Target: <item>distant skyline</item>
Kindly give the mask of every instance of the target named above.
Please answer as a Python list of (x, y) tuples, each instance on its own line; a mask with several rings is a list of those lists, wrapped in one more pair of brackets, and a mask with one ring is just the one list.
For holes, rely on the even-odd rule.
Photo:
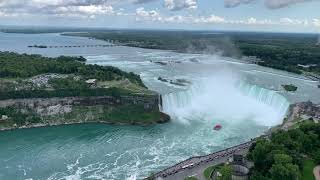
[(88, 27), (142, 29), (176, 29), (199, 30), (221, 30), (244, 31), (296, 32), (303, 32), (320, 33), (320, 0), (0, 0), (0, 25), (44, 26), (49, 26)]

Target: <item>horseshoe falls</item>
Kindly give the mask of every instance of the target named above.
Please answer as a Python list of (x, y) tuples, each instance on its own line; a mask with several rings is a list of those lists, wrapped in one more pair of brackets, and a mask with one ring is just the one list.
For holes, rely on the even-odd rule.
[(286, 114), (290, 103), (282, 96), (275, 91), (269, 90), (253, 85), (252, 85), (230, 78), (213, 77), (202, 81), (194, 85), (189, 89), (184, 91), (176, 92), (163, 95), (163, 103), (162, 110), (183, 123), (188, 123), (192, 119), (200, 119), (194, 117), (201, 117), (202, 120), (214, 120), (218, 122), (230, 123), (248, 121), (253, 121), (258, 124), (264, 126), (274, 126), (282, 123), (282, 121)]

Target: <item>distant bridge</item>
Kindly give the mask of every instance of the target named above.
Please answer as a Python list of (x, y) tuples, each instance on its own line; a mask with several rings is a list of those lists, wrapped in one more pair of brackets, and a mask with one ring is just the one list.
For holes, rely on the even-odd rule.
[(118, 46), (120, 45), (110, 44), (99, 44), (95, 45), (39, 45), (27, 46), (30, 48), (84, 48), (99, 47), (113, 47)]

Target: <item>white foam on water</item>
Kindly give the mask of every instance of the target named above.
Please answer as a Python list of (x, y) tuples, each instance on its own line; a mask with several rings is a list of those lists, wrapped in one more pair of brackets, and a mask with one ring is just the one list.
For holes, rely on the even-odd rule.
[[(187, 90), (164, 95), (163, 98), (163, 111), (169, 114), (183, 123), (188, 123), (189, 119), (198, 119), (207, 120), (218, 119), (227, 123), (241, 122), (248, 121), (253, 121), (259, 125), (270, 126), (281, 124), (289, 106), (288, 102), (285, 98), (274, 91), (269, 90), (253, 85), (247, 84), (235, 75), (225, 73), (221, 74), (216, 74), (204, 80), (201, 80)], [(202, 118), (194, 118), (198, 116)]]

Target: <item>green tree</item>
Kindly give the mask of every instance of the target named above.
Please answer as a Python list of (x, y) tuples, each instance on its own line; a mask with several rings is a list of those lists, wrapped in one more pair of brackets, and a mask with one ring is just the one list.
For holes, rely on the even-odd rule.
[(254, 149), (250, 154), (249, 156), (250, 156), (255, 164), (255, 168), (265, 174), (271, 166), (272, 164), (273, 159), (269, 157), (268, 158), (269, 154), (273, 148), (272, 149), (272, 144), (271, 142), (264, 139), (258, 141), (257, 142)]
[(270, 180), (270, 178), (266, 177), (258, 171), (253, 171), (253, 172), (250, 176), (250, 180)]
[(316, 164), (320, 164), (320, 149), (317, 150), (317, 151), (312, 154), (312, 156)]
[(300, 177), (299, 168), (297, 165), (292, 164), (292, 159), (289, 155), (285, 154), (276, 154), (274, 157), (274, 162), (275, 162), (272, 166), (270, 170), (270, 174), (273, 180), (295, 180), (299, 178)]
[(219, 180), (231, 180), (232, 178), (232, 170), (230, 166), (226, 165), (224, 165), (219, 172), (220, 172), (222, 176), (217, 179)]

